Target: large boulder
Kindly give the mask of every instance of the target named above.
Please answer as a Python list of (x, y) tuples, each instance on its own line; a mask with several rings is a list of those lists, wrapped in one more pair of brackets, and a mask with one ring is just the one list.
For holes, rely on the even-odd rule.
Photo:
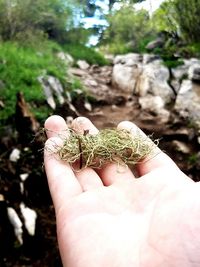
[(113, 68), (112, 78), (112, 82), (113, 86), (117, 87), (123, 91), (129, 94), (131, 94), (134, 92), (139, 75), (140, 77), (141, 70), (141, 66), (136, 64), (131, 66), (123, 64), (115, 64)]
[(174, 98), (174, 94), (168, 83), (169, 77), (169, 72), (168, 68), (165, 67), (160, 60), (157, 60), (153, 62), (148, 64), (143, 65), (143, 68), (141, 73), (138, 79), (137, 85), (135, 89), (135, 93), (136, 93), (140, 96), (144, 96), (150, 93), (151, 94), (155, 96), (159, 96), (163, 99), (164, 103), (168, 103)]
[(186, 118), (191, 125), (197, 127), (200, 131), (200, 85), (194, 83), (193, 84), (191, 80), (184, 80), (181, 85), (181, 87), (178, 94), (175, 105), (175, 110), (179, 113), (181, 117)]
[(157, 59), (155, 56), (147, 58), (146, 54), (144, 59), (140, 54), (128, 54), (123, 56), (117, 56), (114, 61), (115, 64), (113, 68), (112, 79), (112, 84), (116, 87), (129, 94), (133, 94), (134, 93), (140, 96), (144, 96), (148, 94), (151, 94), (155, 96), (160, 96), (164, 101), (166, 103), (170, 102), (174, 98), (174, 94), (171, 88), (168, 83), (169, 78), (170, 76), (168, 68), (164, 66), (162, 61)]
[(158, 38), (150, 42), (146, 45), (146, 49), (149, 50), (154, 50), (154, 49), (163, 47), (163, 46), (165, 42), (164, 38), (160, 37), (158, 37)]
[(149, 95), (142, 97), (139, 98), (139, 102), (141, 109), (151, 113), (155, 115), (159, 121), (160, 122), (164, 123), (168, 122), (170, 116), (170, 112), (164, 108), (165, 104), (163, 100), (160, 96), (156, 96)]
[(188, 78), (193, 81), (196, 82), (200, 83), (200, 64), (198, 63), (195, 64), (190, 66), (189, 70), (188, 71)]

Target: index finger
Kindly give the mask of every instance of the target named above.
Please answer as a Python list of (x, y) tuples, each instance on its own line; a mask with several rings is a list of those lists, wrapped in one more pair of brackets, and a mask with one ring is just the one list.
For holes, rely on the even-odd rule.
[(66, 203), (66, 201), (82, 192), (82, 189), (71, 168), (67, 163), (57, 158), (56, 157), (56, 147), (62, 146), (63, 139), (59, 137), (59, 134), (64, 132), (68, 128), (63, 118), (59, 116), (50, 116), (45, 123), (45, 127), (50, 131), (47, 131), (47, 136), (50, 137), (47, 141), (45, 145), (44, 156), (44, 162), (49, 186), (51, 194), (56, 210), (56, 211)]
[[(159, 149), (158, 146), (155, 145), (151, 154), (143, 159), (140, 163), (136, 165), (137, 170), (139, 175), (142, 176), (158, 168), (163, 167), (175, 168), (178, 169), (177, 165), (174, 162), (170, 157)], [(124, 121), (120, 123), (119, 122), (118, 128), (121, 129), (125, 129), (129, 131), (134, 135), (136, 134), (140, 134), (146, 138), (148, 138), (143, 131), (139, 128), (133, 123), (129, 121)], [(149, 139), (149, 141), (153, 143), (154, 142)]]

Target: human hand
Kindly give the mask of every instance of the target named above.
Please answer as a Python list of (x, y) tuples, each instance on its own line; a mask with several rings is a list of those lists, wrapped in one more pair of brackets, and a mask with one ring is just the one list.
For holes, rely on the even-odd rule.
[[(179, 170), (175, 164), (166, 154), (155, 148), (154, 155), (150, 159), (146, 159), (136, 167), (140, 177), (136, 179), (130, 169), (119, 174), (117, 166), (113, 163), (108, 164), (99, 170), (87, 168), (75, 173), (68, 164), (59, 160), (45, 149), (44, 162), (50, 190), (54, 204), (56, 213), (58, 242), (62, 260), (65, 267), (133, 267), (155, 267), (159, 266), (166, 267), (178, 266), (176, 267), (200, 266), (199, 245), (198, 237), (200, 233), (197, 222), (199, 207), (195, 183)], [(53, 147), (55, 143), (59, 144), (63, 141), (59, 138), (59, 134), (63, 135), (67, 127), (65, 120), (58, 116), (49, 117), (44, 125), (47, 130), (48, 140), (45, 147)], [(86, 118), (78, 118), (73, 121), (73, 128), (80, 132), (89, 129), (91, 134), (96, 134), (98, 131), (92, 123)], [(122, 122), (117, 127), (130, 130), (133, 134), (138, 130), (132, 122)]]

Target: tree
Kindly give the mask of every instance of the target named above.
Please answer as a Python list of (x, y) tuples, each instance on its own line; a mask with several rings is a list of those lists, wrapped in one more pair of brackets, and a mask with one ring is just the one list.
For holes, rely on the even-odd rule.
[(36, 32), (42, 32), (48, 35), (49, 38), (58, 38), (58, 35), (62, 35), (66, 30), (67, 20), (71, 19), (71, 11), (69, 5), (66, 4), (66, 1), (62, 0), (4, 0), (0, 0), (0, 35), (3, 40), (15, 40), (20, 35), (29, 32), (35, 33)]
[(176, 20), (176, 11), (172, 0), (168, 0), (168, 1), (162, 3), (158, 9), (153, 13), (152, 20), (153, 27), (155, 28), (157, 32), (167, 32), (172, 36), (177, 36), (178, 28), (179, 28), (178, 24)]
[(173, 2), (176, 13), (175, 18), (180, 28), (180, 30), (184, 38), (189, 42), (200, 42), (200, 15), (199, 17), (200, 11), (200, 1), (198, 0), (183, 0), (185, 1), (179, 0), (174, 0)]
[(107, 18), (109, 25), (103, 34), (102, 39), (103, 44), (111, 43), (116, 44), (125, 44), (130, 43), (134, 44), (134, 49), (137, 50), (139, 45), (141, 41), (145, 39), (149, 34), (151, 32), (150, 19), (149, 15), (147, 11), (143, 10), (136, 11), (133, 5), (127, 4), (122, 6), (120, 10), (114, 11), (109, 15), (108, 14)]

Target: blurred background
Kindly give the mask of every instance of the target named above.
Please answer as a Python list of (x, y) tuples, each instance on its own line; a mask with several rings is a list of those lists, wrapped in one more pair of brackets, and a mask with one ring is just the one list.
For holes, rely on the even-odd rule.
[(161, 148), (174, 159), (180, 168), (196, 182), (200, 180), (199, 176), (200, 164), (200, 0), (117, 0), (0, 0), (0, 266), (62, 266), (60, 259), (56, 237), (55, 215), (43, 167), (43, 148), (45, 140), (44, 122), (47, 117), (53, 114), (58, 114), (64, 117), (69, 125), (76, 116), (88, 116), (100, 130), (107, 127), (114, 127), (122, 120), (133, 121), (154, 139), (159, 139)]

